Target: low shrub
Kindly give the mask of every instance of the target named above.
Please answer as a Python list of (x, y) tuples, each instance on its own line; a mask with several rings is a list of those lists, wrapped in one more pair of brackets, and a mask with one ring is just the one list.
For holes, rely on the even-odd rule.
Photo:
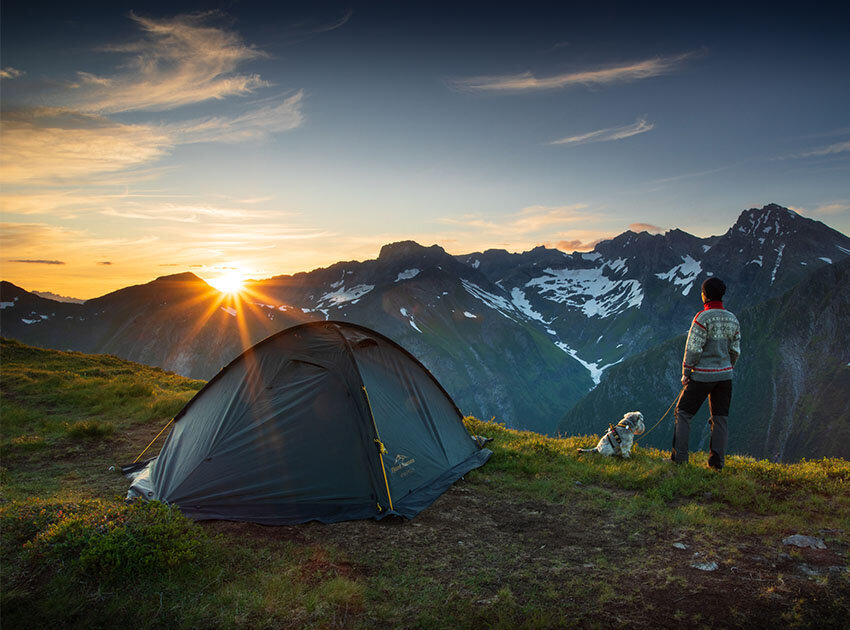
[(14, 438), (9, 442), (11, 447), (17, 450), (35, 450), (43, 448), (48, 445), (43, 437), (38, 435), (21, 435)]
[(78, 421), (72, 424), (68, 423), (65, 424), (65, 430), (68, 435), (73, 438), (96, 438), (105, 437), (111, 434), (114, 430), (114, 425), (110, 423), (96, 420), (86, 420), (84, 421)]
[(205, 533), (176, 509), (157, 502), (112, 503), (94, 499), (77, 503), (50, 503), (30, 500), (25, 503), (13, 502), (0, 508), (0, 528), (4, 549), (19, 548), (23, 554), (22, 560), (34, 568), (59, 565), (80, 575), (107, 582), (127, 576), (154, 573), (159, 574), (194, 561), (201, 553), (207, 539)]

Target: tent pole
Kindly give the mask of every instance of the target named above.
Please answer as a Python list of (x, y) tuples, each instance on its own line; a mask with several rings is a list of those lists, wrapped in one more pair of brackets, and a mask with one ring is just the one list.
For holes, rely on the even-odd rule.
[(163, 428), (156, 436), (145, 448), (134, 461), (133, 463), (137, 463), (142, 456), (154, 443), (162, 434), (174, 421), (175, 418), (172, 418)]
[(386, 473), (382, 455), (387, 452), (385, 447), (380, 438), (380, 437), (367, 390), (364, 384), (362, 387), (364, 393), (377, 438), (374, 440), (378, 448), (379, 458), (385, 483), (390, 506), (390, 510), (394, 510)]

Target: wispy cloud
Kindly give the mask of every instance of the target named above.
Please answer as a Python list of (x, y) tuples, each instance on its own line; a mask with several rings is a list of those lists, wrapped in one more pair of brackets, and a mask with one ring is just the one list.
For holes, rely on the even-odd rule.
[(14, 263), (41, 264), (48, 265), (65, 265), (66, 263), (62, 261), (56, 260), (32, 259), (12, 259), (7, 262)]
[[(0, 155), (0, 181), (6, 184), (33, 184), (73, 180), (76, 186), (107, 173), (129, 173), (148, 166), (170, 153), (176, 145), (205, 142), (238, 142), (260, 139), (302, 126), (304, 91), (268, 98), (240, 113), (167, 123), (159, 121), (124, 123), (108, 117), (111, 113), (167, 110), (194, 103), (247, 94), (268, 84), (256, 75), (237, 72), (240, 65), (266, 55), (243, 41), (238, 34), (211, 24), (217, 13), (211, 12), (156, 19), (130, 15), (142, 31), (142, 38), (129, 44), (116, 44), (102, 50), (130, 55), (130, 60), (108, 77), (82, 71), (76, 73), (76, 80), (53, 98), (59, 106), (4, 111), (2, 119), (3, 151)], [(6, 68), (7, 74), (16, 76), (14, 69)]]
[(490, 218), (477, 214), (471, 214), (460, 217), (445, 217), (436, 220), (440, 223), (455, 226), (459, 228), (481, 230), (510, 234), (529, 235), (545, 230), (554, 229), (560, 226), (570, 225), (583, 221), (588, 217), (588, 213), (584, 212), (587, 206), (583, 204), (572, 204), (574, 205), (556, 206), (535, 205), (527, 207), (518, 212), (498, 220)]
[(592, 249), (600, 240), (612, 236), (604, 230), (590, 230), (583, 227), (591, 223), (604, 222), (605, 216), (600, 211), (590, 209), (585, 203), (557, 206), (533, 205), (511, 214), (497, 218), (475, 214), (459, 217), (438, 219), (438, 223), (447, 226), (448, 230), (432, 235), (433, 240), (459, 254), (494, 247), (498, 247), (513, 251), (526, 251), (541, 244), (568, 252)]
[(126, 170), (155, 160), (165, 155), (174, 143), (174, 139), (154, 126), (119, 123), (99, 116), (48, 108), (4, 112), (2, 123), (3, 150), (0, 154), (0, 182), (14, 183), (59, 178), (79, 178), (98, 173)]
[(596, 237), (589, 240), (584, 240), (580, 238), (569, 240), (562, 240), (554, 242), (546, 242), (542, 244), (547, 247), (558, 249), (567, 253), (579, 252), (592, 250), (596, 245), (605, 238), (600, 237)]
[(178, 143), (216, 142), (239, 142), (264, 138), (270, 134), (288, 131), (301, 126), (304, 119), (301, 108), (304, 91), (300, 90), (276, 105), (267, 105), (235, 117), (213, 117), (185, 122), (167, 127), (173, 134)]
[(836, 215), (846, 213), (850, 211), (850, 200), (844, 199), (820, 204), (811, 209), (795, 206), (789, 206), (789, 208), (801, 214), (810, 215)]
[(623, 139), (651, 131), (654, 127), (654, 123), (650, 123), (643, 119), (638, 119), (635, 123), (619, 127), (607, 128), (564, 138), (550, 142), (551, 145), (563, 145), (572, 144), (577, 145), (598, 142), (604, 142)]
[(24, 75), (25, 72), (10, 66), (0, 69), (0, 79), (5, 79), (5, 80), (18, 78)]
[(472, 91), (486, 91), (513, 92), (556, 89), (577, 85), (602, 85), (614, 83), (634, 81), (671, 73), (677, 70), (693, 53), (686, 53), (680, 55), (665, 57), (656, 57), (640, 61), (600, 68), (565, 73), (544, 77), (537, 77), (532, 72), (510, 75), (483, 76), (456, 80), (451, 83), (457, 88)]
[(850, 151), (850, 141), (844, 141), (816, 148), (789, 156), (791, 157), (800, 158), (819, 157), (841, 153)]
[[(100, 210), (100, 215), (149, 221), (160, 221), (184, 223), (197, 223), (208, 219), (240, 222), (267, 218), (267, 212), (237, 208), (216, 207), (211, 205), (166, 203), (162, 204), (143, 204), (131, 202), (123, 205), (121, 209), (107, 208)], [(288, 215), (289, 213), (276, 212), (276, 216), (281, 217)]]
[(700, 177), (705, 175), (712, 174), (726, 170), (738, 165), (740, 163), (731, 164), (712, 169), (682, 174), (675, 176), (654, 180), (650, 183), (657, 184), (668, 183), (685, 179)]
[(333, 22), (314, 28), (311, 32), (316, 34), (335, 30), (345, 25), (350, 20), (353, 15), (353, 9), (349, 9), (341, 18)]
[(134, 111), (160, 111), (235, 95), (244, 95), (269, 84), (257, 75), (237, 72), (238, 67), (248, 61), (267, 56), (254, 46), (246, 44), (238, 34), (210, 24), (217, 12), (206, 12), (159, 19), (130, 14), (142, 31), (142, 38), (133, 42), (106, 46), (103, 51), (129, 55), (129, 59), (121, 68), (121, 72), (111, 76), (97, 76), (84, 72), (77, 73), (80, 81), (73, 94), (67, 94), (68, 106), (86, 112), (110, 113)]
[(665, 232), (664, 228), (652, 224), (639, 222), (630, 224), (628, 229), (634, 232), (640, 232), (644, 231), (656, 234)]

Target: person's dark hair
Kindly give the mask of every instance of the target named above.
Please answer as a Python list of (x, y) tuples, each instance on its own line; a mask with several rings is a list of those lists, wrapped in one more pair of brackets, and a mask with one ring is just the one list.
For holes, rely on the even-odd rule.
[(710, 277), (702, 283), (702, 291), (709, 301), (717, 301), (722, 300), (726, 290), (726, 286), (723, 281), (716, 277)]

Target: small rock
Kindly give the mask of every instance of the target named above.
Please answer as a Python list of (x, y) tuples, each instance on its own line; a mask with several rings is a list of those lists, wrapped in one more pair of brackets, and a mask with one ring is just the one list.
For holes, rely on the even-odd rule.
[(114, 466), (109, 466), (108, 471), (112, 472), (115, 471), (115, 466), (113, 465)]
[(691, 565), (694, 568), (704, 571), (716, 571), (718, 568), (718, 564), (713, 561), (709, 561), (711, 562), (695, 563)]
[(829, 573), (837, 574), (835, 573), (842, 573), (847, 571), (849, 570), (845, 567), (839, 566), (831, 566), (827, 569)]
[(676, 542), (672, 544), (673, 547), (679, 549), (684, 550), (688, 549), (688, 546), (680, 542)]
[(574, 482), (576, 486), (581, 486), (583, 485), (582, 482), (578, 481), (576, 481)]
[(783, 539), (783, 544), (806, 548), (821, 549), (827, 549), (827, 548), (823, 540), (818, 538), (796, 534), (791, 536), (790, 536)]
[(801, 563), (798, 568), (803, 573), (810, 576), (817, 576), (821, 573), (816, 569), (811, 567), (805, 563)]
[(703, 497), (706, 499), (710, 499), (713, 497), (713, 493), (709, 491), (710, 492), (707, 492), (703, 493)]

